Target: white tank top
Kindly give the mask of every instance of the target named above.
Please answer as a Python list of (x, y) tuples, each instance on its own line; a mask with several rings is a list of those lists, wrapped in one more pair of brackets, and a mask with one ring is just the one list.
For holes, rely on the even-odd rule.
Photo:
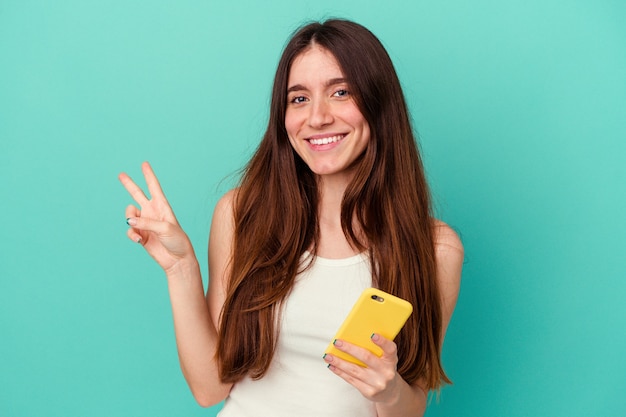
[(362, 254), (343, 259), (316, 258), (312, 267), (297, 277), (293, 290), (286, 300), (283, 310), (277, 349), (269, 369), (265, 376), (259, 380), (245, 379), (235, 384), (218, 416), (227, 417), (376, 417), (376, 411), (373, 403), (363, 397), (359, 391), (329, 370), (323, 359), (325, 349), (362, 291), (372, 285), (369, 259)]

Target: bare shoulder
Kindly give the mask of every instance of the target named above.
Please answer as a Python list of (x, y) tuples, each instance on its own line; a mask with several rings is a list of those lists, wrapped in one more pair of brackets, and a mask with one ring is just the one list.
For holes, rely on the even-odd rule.
[(209, 261), (218, 260), (214, 258), (221, 258), (220, 261), (225, 261), (230, 252), (234, 230), (234, 225), (233, 212), (237, 190), (230, 190), (219, 199), (214, 209), (209, 240)]
[(235, 201), (236, 190), (231, 190), (219, 199), (214, 209), (209, 240), (208, 250), (209, 270), (209, 282), (206, 296), (212, 318), (217, 329), (218, 326), (218, 317), (226, 296), (226, 290), (229, 273), (229, 267), (232, 254), (232, 248), (234, 232), (234, 226), (233, 209)]
[(222, 221), (227, 219), (232, 216), (237, 190), (233, 189), (226, 193), (220, 198), (216, 204), (213, 216), (218, 218), (216, 220)]
[(464, 255), (464, 247), (457, 233), (449, 226), (443, 222), (436, 220), (434, 226), (435, 236), (434, 234), (435, 251), (437, 266), (437, 277), (444, 305), (444, 320), (446, 325), (450, 318), (456, 304), (460, 288), (462, 270)]
[(434, 239), (437, 263), (439, 267), (445, 267), (445, 269), (451, 269), (455, 271), (459, 268), (459, 274), (464, 258), (464, 247), (457, 233), (449, 226), (445, 223), (438, 220), (435, 221), (434, 234)]
[(434, 239), (437, 252), (444, 251), (451, 251), (462, 257), (464, 252), (464, 249), (461, 240), (458, 235), (449, 225), (439, 220), (435, 220), (434, 227), (435, 234)]

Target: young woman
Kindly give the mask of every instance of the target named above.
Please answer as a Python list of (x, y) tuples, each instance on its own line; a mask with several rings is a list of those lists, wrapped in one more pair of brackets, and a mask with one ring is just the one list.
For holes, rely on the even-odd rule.
[[(126, 211), (129, 239), (141, 243), (167, 274), (181, 367), (194, 396), (201, 405), (208, 406), (227, 399), (219, 416), (380, 416), (421, 416), (425, 412), (427, 393), (448, 382), (440, 360), (442, 341), (457, 299), (463, 258), (463, 248), (455, 232), (432, 216), (429, 193), (401, 87), (390, 59), (378, 39), (364, 27), (349, 21), (333, 20), (307, 25), (294, 34), (283, 53), (275, 76), (268, 128), (263, 139), (244, 172), (239, 187), (227, 193), (215, 207), (209, 242), (209, 285), (205, 297), (199, 267), (191, 243), (179, 225), (149, 164), (142, 166), (151, 199), (124, 173), (119, 178), (140, 208), (130, 205)], [(382, 357), (339, 339), (335, 346), (367, 364), (364, 368), (323, 352), (361, 291), (371, 285), (410, 301), (415, 310), (394, 342), (374, 333), (372, 340), (383, 349)]]

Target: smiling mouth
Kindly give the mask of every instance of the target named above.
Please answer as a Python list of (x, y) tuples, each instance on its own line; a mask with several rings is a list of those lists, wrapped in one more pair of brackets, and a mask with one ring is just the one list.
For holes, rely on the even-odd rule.
[(328, 144), (335, 143), (343, 139), (346, 135), (347, 134), (340, 134), (342, 135), (337, 135), (328, 137), (320, 138), (315, 138), (307, 139), (310, 144), (315, 145), (324, 145)]

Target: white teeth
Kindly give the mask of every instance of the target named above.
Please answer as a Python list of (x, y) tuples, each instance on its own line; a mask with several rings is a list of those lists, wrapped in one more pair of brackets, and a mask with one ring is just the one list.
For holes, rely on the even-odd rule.
[(313, 139), (309, 139), (309, 142), (313, 145), (325, 145), (327, 144), (336, 142), (340, 140), (345, 136), (341, 135), (337, 135), (339, 136), (334, 136), (325, 138)]

